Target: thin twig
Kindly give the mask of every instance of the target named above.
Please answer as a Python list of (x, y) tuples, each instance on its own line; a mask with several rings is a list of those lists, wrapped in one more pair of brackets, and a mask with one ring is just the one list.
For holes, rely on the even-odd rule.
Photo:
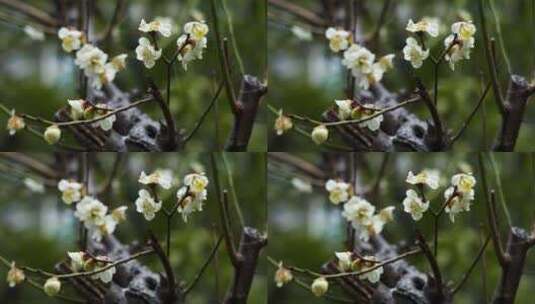
[(491, 238), (490, 234), (486, 239), (484, 243), (481, 247), (476, 257), (467, 271), (463, 276), (463, 277), (457, 286), (453, 289), (452, 294), (453, 295), (460, 290), (469, 277), (472, 272), (479, 261), (482, 257), (486, 248), (486, 247), (489, 242)]
[(186, 143), (191, 139), (201, 126), (203, 124), (204, 120), (214, 105), (215, 105), (225, 83), (221, 82), (214, 96), (210, 102), (208, 106), (201, 116), (192, 130), (189, 135), (186, 136), (183, 142)]
[(455, 136), (452, 137), (449, 144), (451, 146), (459, 139), (467, 128), (473, 118), (477, 112), (479, 108), (483, 103), (487, 94), (490, 89), (491, 85), (491, 82), (489, 82), (486, 87), (476, 106), (463, 124), (462, 126)]
[(443, 287), (442, 276), (437, 261), (435, 257), (431, 251), (424, 237), (420, 231), (416, 230), (416, 235), (418, 242), (417, 242), (421, 249), (424, 255), (427, 259), (429, 263), (433, 273), (433, 277), (436, 283), (436, 287), (439, 297), (443, 299), (444, 293)]
[(479, 164), (483, 190), (484, 192), (487, 210), (487, 216), (491, 232), (492, 239), (495, 250), (496, 256), (499, 263), (502, 267), (506, 265), (507, 261), (501, 242), (495, 215), (493, 206), (493, 201), (495, 201), (495, 195), (493, 190), (489, 195), (489, 190), (486, 177), (486, 171), (483, 162), (483, 158), (480, 152), (477, 159)]
[(158, 240), (152, 231), (149, 231), (150, 245), (152, 246), (153, 250), (158, 256), (164, 268), (166, 275), (168, 288), (167, 297), (170, 304), (176, 299), (176, 281), (174, 272), (173, 272), (171, 264), (169, 259), (164, 252)]
[(219, 246), (223, 239), (223, 236), (220, 236), (205, 262), (189, 286), (183, 291), (183, 295), (186, 296), (195, 286), (202, 276), (204, 272), (213, 259), (216, 255)]

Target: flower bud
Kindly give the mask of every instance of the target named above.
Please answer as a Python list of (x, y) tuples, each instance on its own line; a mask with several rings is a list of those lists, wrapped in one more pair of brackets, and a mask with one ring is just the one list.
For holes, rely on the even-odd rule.
[(323, 125), (319, 125), (313, 129), (312, 134), (311, 132), (312, 140), (318, 145), (319, 145), (326, 141), (328, 138), (329, 132), (327, 128)]
[(46, 281), (44, 285), (44, 291), (47, 295), (52, 297), (59, 293), (59, 292), (61, 288), (61, 283), (57, 277), (52, 277)]
[(315, 296), (320, 297), (326, 293), (328, 289), (329, 285), (327, 280), (323, 277), (318, 277), (320, 278), (315, 279), (312, 284), (311, 286), (311, 290)]
[(45, 130), (44, 134), (44, 138), (46, 142), (52, 145), (55, 144), (60, 140), (61, 136), (61, 132), (60, 128), (56, 125), (51, 125)]

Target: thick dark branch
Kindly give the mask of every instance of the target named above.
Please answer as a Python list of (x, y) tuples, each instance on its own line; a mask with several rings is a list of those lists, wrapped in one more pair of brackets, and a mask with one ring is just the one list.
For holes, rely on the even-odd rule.
[(524, 272), (525, 262), (527, 253), (530, 248), (530, 244), (529, 242), (531, 239), (528, 233), (523, 229), (517, 227), (513, 227), (510, 229), (506, 249), (506, 254), (509, 258), (509, 262), (502, 266), (502, 271), (500, 280), (494, 294), (492, 302), (494, 304), (511, 304), (515, 303), (515, 299), (521, 278)]
[(230, 151), (246, 151), (251, 136), (259, 105), (263, 96), (267, 93), (267, 87), (255, 77), (250, 75), (244, 75), (242, 81), (237, 103), (238, 110), (234, 118), (234, 124), (226, 145), (225, 150)]
[(496, 142), (493, 148), (494, 151), (513, 151), (517, 140), (522, 123), (527, 102), (533, 91), (533, 87), (529, 85), (529, 84), (525, 78), (518, 75), (512, 75), (510, 79), (505, 106), (505, 112), (502, 119), (502, 124), (499, 133), (498, 133)]
[(168, 304), (173, 303), (177, 300), (176, 283), (175, 276), (172, 267), (168, 258), (155, 235), (151, 232), (149, 232), (150, 244), (160, 259), (165, 271), (167, 280), (167, 291), (164, 298), (166, 299), (164, 303)]
[(433, 302), (440, 303), (444, 302), (445, 295), (441, 272), (436, 259), (429, 247), (423, 235), (417, 230), (416, 235), (418, 241), (417, 243), (422, 250), (429, 263), (433, 273), (433, 287), (430, 291), (431, 295), (430, 296)]
[(267, 245), (267, 237), (255, 229), (250, 227), (244, 227), (241, 237), (238, 253), (240, 255), (241, 259), (234, 271), (234, 277), (232, 285), (228, 292), (224, 301), (224, 304), (246, 304), (248, 296), (256, 270), (259, 255), (262, 248)]

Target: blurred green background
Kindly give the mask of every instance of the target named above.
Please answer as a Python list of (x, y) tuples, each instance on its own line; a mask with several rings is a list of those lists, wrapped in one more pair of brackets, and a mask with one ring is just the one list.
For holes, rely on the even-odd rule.
[[(161, 59), (153, 69), (145, 69), (142, 63), (135, 58), (135, 50), (141, 33), (137, 29), (142, 18), (148, 21), (158, 16), (171, 17), (175, 25), (174, 36), (160, 39), (160, 45), (166, 46), (164, 54), (172, 54), (176, 46), (176, 39), (182, 31), (182, 25), (197, 18), (206, 20), (209, 24), (208, 45), (203, 59), (191, 63), (186, 73), (178, 63), (174, 65), (172, 88), (171, 109), (177, 122), (177, 126), (190, 132), (214, 95), (221, 77), (209, 1), (198, 0), (164, 1), (135, 0), (126, 2), (124, 18), (114, 35), (111, 45), (99, 46), (111, 56), (121, 53), (128, 53), (127, 69), (117, 74), (116, 82), (122, 90), (143, 94), (147, 87), (146, 79), (151, 77), (163, 91), (166, 84), (166, 67)], [(25, 19), (0, 5), (0, 92), (0, 101), (10, 108), (51, 119), (57, 109), (67, 104), (67, 99), (77, 99), (77, 71), (73, 58), (61, 49), (60, 41), (55, 34), (47, 35), (44, 42), (31, 40), (24, 32)], [(225, 0), (226, 6), (233, 25), (237, 46), (243, 62), (245, 73), (265, 79), (267, 59), (266, 46), (266, 6), (264, 0), (246, 1)], [(221, 150), (232, 125), (233, 119), (225, 93), (220, 95), (217, 109), (212, 111), (197, 134), (189, 143), (186, 149), (193, 151)], [(41, 140), (26, 132), (10, 138), (3, 127), (0, 133), (0, 149), (6, 151), (26, 150), (41, 151), (51, 149)], [(265, 151), (266, 144), (265, 113), (261, 108), (249, 147), (249, 151)], [(96, 28), (98, 33), (106, 29), (114, 11), (116, 1), (96, 1)], [(235, 90), (239, 89), (241, 73), (231, 47), (231, 66)], [(217, 6), (219, 21), (223, 36), (229, 37), (229, 23), (221, 5)], [(33, 0), (27, 2), (50, 12), (54, 11), (53, 1)], [(142, 109), (158, 120), (162, 118), (160, 109), (153, 105), (143, 105)], [(4, 126), (8, 118), (3, 113), (0, 117), (0, 124)]]
[[(451, 24), (460, 20), (460, 16), (470, 15), (477, 27), (476, 44), (470, 59), (460, 62), (453, 73), (445, 63), (440, 69), (438, 109), (443, 121), (455, 134), (474, 108), (488, 79), (483, 83), (482, 74), (488, 74), (476, 0), (406, 0), (391, 2), (389, 13), (381, 33), (378, 47), (371, 49), (378, 57), (395, 52), (394, 69), (386, 73), (382, 82), (391, 92), (410, 93), (415, 86), (409, 70), (403, 58), (402, 50), (409, 33), (405, 29), (409, 19), (418, 20), (425, 16), (438, 17), (442, 25), (439, 37), (426, 40), (432, 48), (431, 53), (437, 56), (443, 49), (443, 40), (450, 31)], [(333, 105), (335, 99), (344, 99), (345, 79), (346, 73), (340, 58), (329, 50), (328, 43), (323, 34), (325, 30), (319, 27), (310, 27), (278, 9), (269, 10), (268, 31), (268, 50), (270, 66), (271, 88), (268, 98), (269, 103), (278, 109), (282, 108), (289, 113), (301, 114), (317, 119), (326, 108)], [(512, 72), (530, 79), (535, 68), (535, 37), (533, 30), (535, 23), (535, 2), (530, 0), (522, 1), (488, 0), (493, 2), (500, 26), (506, 51), (510, 60)], [(489, 150), (501, 121), (491, 92), (463, 136), (453, 148), (458, 151), (470, 151)], [(270, 114), (269, 151), (307, 151), (320, 149), (309, 139), (295, 132), (291, 132), (277, 137), (273, 130), (274, 115)], [(361, 1), (366, 9), (359, 19), (363, 31), (366, 36), (373, 32), (384, 2), (383, 0)], [(531, 151), (532, 138), (535, 134), (534, 121), (535, 109), (528, 107), (516, 147), (517, 151)], [(428, 89), (432, 91), (433, 83), (433, 65), (427, 60), (423, 67), (415, 72), (424, 82)], [(507, 87), (507, 69), (500, 49), (497, 43), (499, 77), (503, 92)], [(321, 0), (297, 0), (292, 2), (321, 14)], [(311, 41), (299, 39), (292, 31), (294, 26), (316, 33)], [(487, 6), (486, 13), (490, 35), (496, 37), (496, 23), (491, 10)], [(415, 112), (423, 120), (431, 118), (423, 105), (411, 105), (410, 110)], [(310, 131), (309, 125), (305, 130)]]
[[(454, 224), (446, 217), (441, 218), (440, 226), (438, 262), (441, 268), (445, 282), (458, 283), (471, 264), (480, 247), (480, 224), (484, 222), (486, 234), (488, 230), (485, 204), (477, 162), (477, 153), (390, 153), (387, 169), (377, 199), (370, 202), (376, 206), (396, 206), (393, 222), (385, 225), (384, 236), (392, 243), (412, 244), (414, 240), (414, 228), (418, 227), (428, 240), (432, 239), (432, 227), (433, 217), (427, 213), (421, 221), (415, 223), (409, 215), (403, 211), (402, 201), (409, 186), (405, 181), (408, 171), (418, 172), (425, 168), (435, 168), (441, 171), (441, 187), (436, 191), (425, 191), (432, 208), (437, 209), (443, 202), (443, 193), (452, 175), (467, 170), (472, 171), (477, 180), (475, 198), (470, 212), (465, 212), (456, 216)], [(329, 202), (327, 192), (321, 187), (315, 187), (312, 193), (299, 192), (290, 182), (293, 177), (306, 178), (293, 171), (278, 165), (270, 157), (268, 169), (268, 189), (270, 240), (268, 255), (279, 261), (318, 272), (325, 261), (333, 259), (335, 251), (344, 251), (346, 221), (341, 215), (341, 205), (336, 206)], [(505, 200), (513, 225), (528, 229), (535, 223), (535, 155), (515, 153), (494, 154), (496, 168), (499, 173)], [(464, 286), (454, 298), (454, 303), (487, 303), (484, 294), (491, 298), (501, 271), (490, 242), (485, 252), (487, 290), (483, 290), (481, 260)], [(317, 298), (308, 291), (293, 283), (277, 288), (272, 280), (276, 268), (269, 265), (269, 303), (330, 303), (326, 299)], [(366, 187), (373, 185), (385, 154), (377, 153), (369, 153), (356, 155), (361, 186)], [(532, 249), (528, 254), (526, 265), (515, 303), (533, 303), (532, 296), (535, 285), (535, 253)], [(324, 154), (296, 153), (294, 155), (321, 166)], [(430, 271), (428, 263), (420, 254), (407, 259), (424, 272)], [(489, 184), (498, 190), (492, 167), (488, 158), (485, 162)], [(505, 218), (501, 204), (497, 203), (497, 208), (503, 239), (506, 239)], [(334, 295), (344, 296), (334, 286)], [(299, 275), (309, 284), (309, 278)]]
[[(209, 155), (196, 153), (130, 153), (125, 156), (122, 167), (113, 185), (113, 195), (109, 202), (115, 206), (128, 205), (127, 221), (118, 225), (115, 234), (124, 243), (137, 242), (142, 243), (146, 238), (148, 228), (152, 229), (161, 241), (165, 240), (166, 218), (161, 211), (152, 222), (147, 222), (135, 209), (134, 201), (141, 186), (137, 181), (141, 171), (150, 172), (158, 168), (168, 168), (172, 170), (178, 184), (182, 183), (183, 176), (195, 170), (204, 169), (209, 177), (208, 199), (205, 203), (203, 211), (191, 215), (187, 223), (183, 222), (179, 214), (174, 217), (171, 254), (171, 263), (179, 280), (191, 282), (207, 258), (221, 232), (219, 228), (219, 208), (216, 199)], [(78, 223), (71, 209), (63, 203), (55, 186), (48, 188), (45, 193), (33, 193), (23, 186), (22, 179), (29, 174), (0, 158), (0, 192), (4, 194), (0, 200), (0, 254), (10, 260), (14, 260), (20, 265), (32, 266), (51, 271), (55, 263), (66, 258), (66, 251), (76, 251), (76, 244)], [(245, 224), (256, 228), (262, 232), (266, 231), (267, 215), (265, 200), (265, 155), (258, 153), (234, 153), (225, 155), (235, 187), (236, 194), (242, 210)], [(211, 264), (188, 297), (188, 303), (214, 303), (223, 297), (232, 282), (233, 269), (229, 261), (225, 246), (221, 244), (217, 256), (218, 270)], [(0, 302), (13, 304), (62, 303), (25, 284), (9, 290), (5, 281), (7, 268), (0, 266)], [(248, 303), (260, 304), (266, 303), (266, 266), (261, 257), (256, 273)], [(115, 157), (114, 153), (99, 153), (96, 157), (96, 184), (102, 184), (112, 168)], [(175, 193), (179, 186), (175, 186), (170, 190), (160, 190), (161, 197), (168, 209), (175, 204)], [(216, 158), (223, 187), (230, 189), (223, 160), (220, 154)], [(141, 258), (154, 271), (163, 272), (160, 262), (155, 256)], [(31, 154), (37, 159), (49, 163), (54, 161), (53, 154)], [(231, 205), (231, 216), (237, 240), (239, 235), (237, 215)], [(74, 294), (71, 286), (65, 288), (68, 294)]]

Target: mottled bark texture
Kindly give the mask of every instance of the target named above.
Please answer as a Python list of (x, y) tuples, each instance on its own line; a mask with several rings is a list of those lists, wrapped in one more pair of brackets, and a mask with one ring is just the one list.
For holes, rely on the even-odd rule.
[(258, 258), (263, 247), (267, 245), (267, 237), (255, 229), (250, 227), (244, 227), (241, 236), (238, 252), (238, 262), (236, 266), (235, 264), (233, 283), (228, 291), (224, 301), (225, 304), (244, 304), (246, 303), (256, 270), (258, 262)]
[(228, 151), (246, 151), (253, 129), (254, 124), (257, 116), (258, 108), (263, 96), (267, 93), (267, 87), (256, 77), (249, 75), (244, 75), (237, 101), (237, 114), (235, 112), (234, 123), (225, 148)]
[(533, 86), (530, 85), (524, 77), (517, 75), (512, 75), (510, 80), (504, 107), (504, 113), (502, 117), (502, 123), (493, 149), (496, 151), (513, 151), (519, 134), (520, 128), (523, 122), (525, 110), (529, 97), (533, 94), (534, 90)]

